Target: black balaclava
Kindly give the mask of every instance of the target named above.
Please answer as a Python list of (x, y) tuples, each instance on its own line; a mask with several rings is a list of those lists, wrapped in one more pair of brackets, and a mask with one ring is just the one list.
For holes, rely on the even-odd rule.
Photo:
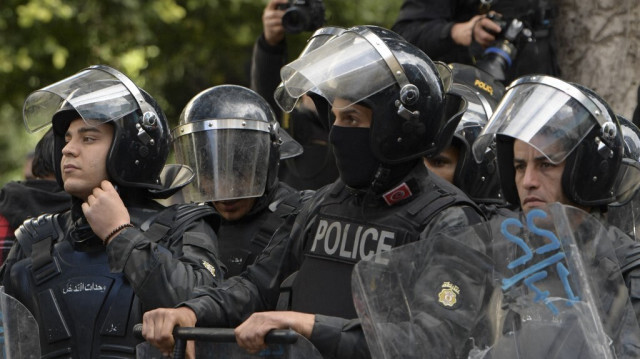
[(359, 189), (368, 187), (371, 184), (376, 171), (381, 162), (374, 155), (370, 147), (370, 128), (356, 127), (352, 127), (332, 126), (329, 135), (329, 140), (333, 147), (337, 165), (340, 177), (345, 184), (350, 187)]

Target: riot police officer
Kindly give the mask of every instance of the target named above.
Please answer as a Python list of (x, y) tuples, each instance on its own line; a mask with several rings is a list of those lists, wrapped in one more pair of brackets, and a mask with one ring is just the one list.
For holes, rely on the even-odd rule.
[(424, 163), (430, 170), (463, 190), (467, 195), (487, 212), (493, 212), (496, 205), (504, 206), (505, 202), (501, 195), (494, 148), (489, 146), (488, 153), (484, 155), (482, 162), (476, 162), (473, 156), (471, 148), (476, 139), (488, 121), (504, 93), (504, 86), (486, 73), (472, 66), (457, 63), (449, 64), (451, 71), (451, 92), (458, 94), (466, 100), (467, 107), (452, 137), (451, 144), (438, 154), (424, 158)]
[(124, 75), (111, 67), (98, 64), (33, 93), (24, 102), (24, 120), (28, 130), (34, 131), (51, 124), (54, 132), (54, 157), (56, 180), (72, 197), (70, 210), (59, 214), (50, 214), (26, 221), (16, 232), (17, 241), (3, 267), (3, 283), (6, 293), (18, 299), (33, 313), (39, 324), (42, 355), (62, 355), (75, 358), (108, 356), (122, 358), (135, 358), (135, 345), (141, 341), (133, 336), (132, 326), (141, 320), (143, 311), (162, 306), (171, 306), (189, 297), (195, 285), (215, 285), (220, 278), (215, 235), (216, 216), (210, 208), (185, 205), (165, 208), (153, 200), (157, 197), (166, 197), (184, 185), (172, 182), (186, 173), (182, 170), (162, 171), (169, 152), (169, 137), (167, 120), (156, 101)]
[[(502, 190), (506, 200), (512, 203), (518, 203), (525, 213), (550, 203), (557, 202), (577, 207), (591, 213), (606, 225), (605, 216), (608, 205), (618, 200), (618, 176), (623, 158), (623, 136), (618, 120), (606, 102), (592, 90), (548, 76), (526, 76), (512, 82), (490, 121), (473, 145), (474, 154), (479, 160), (495, 137), (497, 145), (498, 167)], [(638, 245), (618, 228), (610, 227), (612, 243), (619, 266), (629, 289), (629, 295), (638, 315), (638, 297), (635, 290), (639, 263), (637, 257)]]
[(226, 268), (225, 277), (239, 275), (251, 264), (267, 244), (272, 235), (290, 213), (295, 212), (305, 199), (309, 198), (314, 191), (297, 191), (284, 182), (278, 180), (278, 170), (281, 159), (291, 158), (301, 153), (302, 147), (280, 128), (267, 102), (253, 90), (235, 85), (221, 85), (204, 90), (188, 102), (181, 115), (179, 126), (173, 131), (176, 160), (196, 170), (195, 180), (182, 191), (185, 199), (192, 202), (206, 202), (211, 204), (222, 218), (218, 232), (221, 259)]
[[(326, 101), (331, 106), (332, 122), (330, 141), (334, 147), (340, 176), (336, 182), (317, 191), (296, 217), (289, 217), (293, 231), (277, 231), (269, 245), (257, 260), (242, 276), (229, 279), (219, 288), (198, 288), (193, 299), (176, 309), (158, 309), (145, 314), (143, 332), (147, 340), (168, 352), (173, 344), (170, 333), (174, 325), (191, 326), (235, 326), (238, 345), (255, 352), (264, 347), (264, 335), (271, 329), (290, 328), (307, 337), (325, 357), (367, 357), (368, 349), (355, 310), (351, 294), (351, 272), (354, 264), (361, 260), (375, 260), (376, 254), (435, 233), (482, 221), (482, 213), (460, 190), (436, 176), (431, 175), (422, 163), (422, 156), (439, 152), (449, 141), (459, 119), (452, 115), (465, 106), (458, 96), (446, 93), (436, 66), (425, 54), (389, 30), (371, 26), (359, 26), (350, 29), (283, 68), (281, 73), (286, 93), (293, 99), (312, 92), (316, 101)], [(472, 286), (478, 281), (455, 282), (466, 295), (457, 298), (458, 305), (443, 310), (433, 317), (434, 322), (443, 323), (438, 330), (436, 342), (424, 344), (445, 346), (452, 350), (460, 350), (475, 319), (475, 311), (483, 305), (484, 289)], [(295, 271), (288, 293), (279, 300), (288, 311), (266, 311), (276, 309), (280, 283)], [(464, 246), (482, 253), (482, 240), (468, 236)], [(431, 283), (436, 286), (444, 285), (443, 278), (433, 276)], [(460, 320), (451, 326), (445, 325), (454, 317)]]

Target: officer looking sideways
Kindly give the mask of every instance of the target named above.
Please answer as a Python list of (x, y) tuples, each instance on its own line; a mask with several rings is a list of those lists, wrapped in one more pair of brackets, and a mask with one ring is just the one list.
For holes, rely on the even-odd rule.
[[(202, 287), (197, 289), (192, 299), (173, 309), (159, 309), (145, 313), (143, 331), (145, 338), (164, 352), (170, 352), (174, 342), (171, 333), (174, 326), (238, 326), (235, 331), (238, 344), (253, 353), (265, 347), (264, 336), (271, 329), (290, 328), (308, 338), (325, 358), (351, 358), (368, 357), (368, 350), (352, 301), (350, 283), (353, 264), (362, 259), (375, 260), (375, 254), (406, 243), (419, 240), (437, 232), (482, 222), (482, 214), (462, 192), (439, 177), (431, 175), (422, 163), (422, 155), (438, 152), (448, 143), (459, 118), (451, 115), (459, 112), (464, 103), (459, 97), (446, 93), (436, 67), (425, 54), (390, 31), (372, 26), (358, 26), (350, 29), (287, 66), (281, 72), (286, 91), (293, 99), (313, 90), (330, 103), (333, 122), (330, 139), (335, 151), (340, 177), (336, 182), (320, 189), (295, 218), (290, 216), (288, 221), (294, 221), (292, 231), (277, 231), (266, 249), (241, 277), (230, 278), (220, 288)], [(438, 343), (424, 343), (460, 349), (476, 316), (459, 318), (463, 329), (454, 331), (444, 324), (438, 330)], [(282, 280), (297, 270), (297, 275), (292, 285), (288, 311), (274, 311)], [(461, 301), (461, 308), (481, 308), (484, 288), (476, 288), (465, 283), (460, 283), (461, 290), (471, 294)], [(439, 323), (447, 323), (457, 312), (453, 309), (433, 319)], [(482, 250), (482, 245), (477, 238), (467, 238), (465, 245)]]
[(302, 147), (280, 128), (268, 103), (254, 91), (244, 87), (233, 85), (220, 85), (202, 91), (188, 102), (181, 115), (179, 126), (173, 130), (175, 152), (177, 161), (196, 170), (195, 180), (182, 191), (186, 200), (192, 202), (205, 202), (211, 205), (222, 218), (218, 232), (220, 257), (225, 266), (224, 278), (241, 274), (264, 248), (275, 231), (284, 221), (286, 216), (296, 211), (304, 200), (309, 198), (314, 191), (297, 191), (278, 179), (278, 170), (281, 159), (294, 157), (302, 152)]
[[(211, 209), (205, 206), (181, 205), (165, 208), (153, 200), (157, 197), (167, 197), (178, 189), (163, 170), (169, 151), (168, 125), (166, 118), (154, 99), (115, 69), (100, 65), (91, 67), (31, 94), (24, 103), (24, 119), (28, 130), (36, 130), (52, 124), (54, 136), (54, 163), (57, 182), (72, 196), (70, 210), (59, 214), (50, 214), (26, 221), (16, 232), (16, 240), (2, 268), (2, 280), (6, 293), (21, 301), (36, 318), (40, 329), (40, 345), (43, 357), (56, 355), (72, 358), (95, 358), (100, 357), (135, 358), (135, 345), (141, 341), (133, 336), (132, 327), (141, 320), (143, 311), (158, 307), (172, 306), (188, 298), (196, 285), (215, 285), (220, 279), (214, 226), (217, 218)], [(170, 172), (179, 175), (182, 171)]]
[[(617, 179), (623, 156), (623, 141), (621, 128), (615, 115), (603, 99), (587, 88), (547, 76), (527, 76), (514, 81), (510, 86), (490, 121), (473, 145), (473, 153), (479, 160), (495, 136), (499, 174), (505, 199), (511, 203), (518, 203), (525, 213), (549, 203), (558, 202), (585, 210), (595, 216), (604, 224), (608, 204), (616, 201)], [(640, 288), (636, 278), (640, 264), (633, 254), (638, 252), (638, 244), (617, 228), (609, 227), (617, 259), (638, 319), (640, 312), (639, 298), (636, 288)]]

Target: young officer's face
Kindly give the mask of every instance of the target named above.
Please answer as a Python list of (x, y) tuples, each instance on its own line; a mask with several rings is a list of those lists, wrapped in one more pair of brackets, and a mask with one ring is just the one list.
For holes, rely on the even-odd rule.
[(455, 146), (450, 146), (437, 155), (429, 158), (425, 157), (424, 162), (425, 166), (433, 173), (451, 183), (453, 183), (455, 171), (459, 156), (459, 148)]
[(113, 129), (112, 125), (97, 123), (93, 126), (88, 125), (83, 119), (79, 118), (71, 122), (65, 136), (66, 144), (62, 150), (61, 171), (65, 191), (78, 198), (85, 200), (91, 193), (94, 188), (99, 186), (102, 181), (108, 179), (106, 164), (107, 157), (113, 138)]
[(525, 213), (534, 208), (543, 206), (548, 203), (557, 202), (564, 204), (574, 205), (563, 193), (561, 181), (565, 165), (564, 161), (558, 164), (554, 164), (547, 159), (543, 154), (528, 144), (519, 140), (515, 140), (514, 145), (514, 159), (515, 181), (520, 201), (521, 208)]

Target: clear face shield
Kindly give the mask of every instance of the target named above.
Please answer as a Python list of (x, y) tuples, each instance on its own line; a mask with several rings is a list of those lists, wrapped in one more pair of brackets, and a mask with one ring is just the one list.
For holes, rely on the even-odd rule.
[(491, 103), (484, 97), (480, 95), (477, 91), (473, 90), (467, 86), (453, 83), (450, 91), (463, 97), (467, 102), (467, 107), (456, 129), (456, 134), (465, 129), (473, 128), (479, 132), (487, 123), (493, 112)]
[(263, 121), (240, 119), (213, 119), (186, 123), (173, 130), (174, 145), (176, 160), (180, 163), (185, 164), (195, 170), (195, 179), (190, 185), (184, 188), (183, 193), (186, 200), (190, 202), (202, 202), (228, 200), (263, 196), (266, 186), (271, 142), (270, 137), (271, 125)]
[(467, 108), (456, 128), (455, 136), (461, 138), (469, 146), (464, 157), (458, 159), (464, 163), (458, 163), (455, 174), (456, 184), (464, 188), (468, 195), (476, 201), (491, 202), (502, 202), (497, 174), (496, 152), (494, 143), (487, 147), (481, 163), (477, 162), (471, 151), (471, 147), (484, 128), (493, 112), (492, 105), (488, 99), (483, 96), (476, 90), (462, 84), (454, 83), (450, 91), (461, 96), (467, 101)]
[(322, 96), (332, 105), (337, 98), (349, 100), (342, 102), (340, 108), (345, 108), (362, 100), (396, 83), (404, 85), (409, 83), (400, 65), (391, 52), (381, 39), (369, 29), (365, 27), (355, 27), (347, 30), (322, 46), (308, 53), (280, 69), (285, 94), (276, 99), (281, 107), (286, 110), (289, 106), (291, 99), (297, 99), (310, 91)]
[(459, 95), (465, 99), (467, 103), (467, 107), (455, 130), (455, 134), (460, 137), (463, 137), (469, 145), (472, 145), (483, 129), (492, 113), (492, 108), (488, 101), (482, 96), (481, 96), (475, 91), (464, 85), (454, 83), (451, 87), (451, 92)]
[(453, 84), (451, 88), (451, 92), (461, 96), (467, 101), (467, 108), (458, 123), (455, 133), (459, 136), (464, 137), (469, 145), (473, 144), (480, 134), (482, 130), (487, 123), (488, 119), (493, 113), (490, 102), (475, 91), (464, 85), (457, 84)]
[(591, 130), (595, 126), (601, 126), (605, 135), (615, 136), (616, 127), (605, 108), (601, 108), (581, 91), (573, 86), (555, 78), (544, 76), (528, 76), (515, 81), (508, 89), (489, 122), (473, 145), (473, 152), (477, 161), (481, 161), (488, 147), (493, 141), (496, 134), (508, 136), (522, 141), (532, 146), (554, 164), (563, 162)]
[(614, 187), (616, 191), (616, 202), (612, 203), (611, 206), (622, 206), (631, 200), (637, 193), (640, 186), (640, 161), (624, 158), (622, 162), (616, 182)]
[[(300, 54), (298, 58), (300, 58), (313, 51), (323, 45), (328, 41), (339, 35), (345, 31), (345, 29), (340, 27), (324, 27), (315, 31), (313, 35), (309, 39), (307, 44)], [(274, 97), (279, 106), (286, 112), (291, 112), (295, 107), (298, 102), (299, 98), (295, 97), (291, 97), (285, 89), (284, 84), (281, 82), (275, 90)]]
[(146, 121), (155, 121), (159, 117), (151, 105), (147, 103), (136, 85), (127, 77), (118, 71), (108, 66), (96, 65), (88, 68), (72, 76), (36, 91), (29, 95), (25, 101), (23, 108), (23, 118), (28, 132), (32, 133), (50, 124), (55, 113), (64, 107), (70, 107), (77, 111), (85, 121), (104, 123), (121, 118), (140, 109)]

